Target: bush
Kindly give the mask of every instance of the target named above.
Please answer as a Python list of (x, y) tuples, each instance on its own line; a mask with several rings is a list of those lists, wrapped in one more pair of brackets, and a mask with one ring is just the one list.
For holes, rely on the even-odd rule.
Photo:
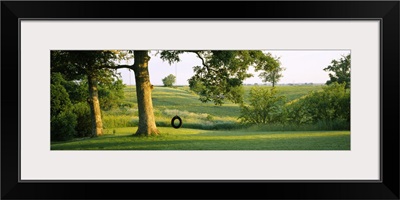
[(87, 137), (91, 136), (92, 126), (91, 119), (90, 108), (88, 104), (83, 102), (82, 102), (74, 105), (73, 109), (73, 113), (76, 115), (77, 119), (77, 124), (75, 129), (76, 131), (76, 136), (79, 137)]
[(55, 116), (54, 117), (60, 114), (60, 113), (70, 109), (72, 106), (72, 104), (69, 98), (69, 96), (67, 92), (63, 86), (59, 84), (51, 84), (51, 103), (50, 107), (51, 111), (51, 116)]
[(56, 75), (52, 77), (51, 84), (51, 106), (50, 110), (51, 120), (51, 140), (53, 141), (62, 140), (66, 140), (70, 139), (76, 135), (75, 127), (77, 123), (77, 118), (75, 114), (71, 111), (72, 105), (71, 100), (70, 102), (69, 96), (65, 88), (61, 85), (62, 79), (61, 75)]
[(345, 84), (332, 83), (332, 84), (323, 88), (323, 91), (316, 92), (312, 92), (303, 98), (299, 99), (287, 104), (288, 116), (288, 120), (297, 124), (311, 124), (324, 123), (325, 128), (329, 123), (331, 127), (349, 127), (350, 121), (350, 93), (345, 88)]
[(77, 118), (75, 114), (70, 111), (67, 110), (60, 113), (59, 115), (51, 117), (51, 140), (54, 141), (62, 141), (72, 139), (76, 134), (75, 127), (77, 123)]
[(254, 87), (250, 89), (249, 99), (250, 105), (241, 104), (241, 114), (239, 118), (242, 123), (258, 124), (281, 123), (285, 121), (285, 114), (284, 105), (286, 97), (282, 96), (279, 96), (275, 87), (269, 89), (266, 87)]
[(108, 83), (100, 83), (98, 86), (98, 93), (100, 101), (100, 105), (102, 110), (110, 110), (117, 107), (121, 105), (122, 101), (124, 98), (124, 92), (123, 90), (125, 86), (122, 81), (122, 80), (118, 79), (112, 81)]

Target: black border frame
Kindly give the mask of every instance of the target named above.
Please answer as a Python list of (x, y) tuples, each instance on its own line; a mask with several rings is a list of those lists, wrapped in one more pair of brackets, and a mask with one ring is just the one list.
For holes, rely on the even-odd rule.
[[(144, 199), (222, 199), (376, 199), (399, 199), (399, 11), (400, 3), (396, 1), (353, 1), (349, 2), (339, 1), (257, 1), (249, 2), (235, 1), (229, 2), (191, 1), (120, 1), (116, 2), (100, 1), (1, 1), (1, 133), (1, 198), (6, 199), (119, 199), (127, 198)], [(253, 181), (159, 181), (125, 182), (68, 181), (52, 182), (19, 182), (19, 144), (18, 140), (20, 107), (19, 48), (19, 19), (49, 19), (57, 19), (175, 19), (179, 20), (190, 19), (200, 20), (233, 19), (255, 20), (270, 19), (301, 19), (320, 20), (377, 19), (381, 20), (381, 62), (381, 143), (382, 147), (381, 164), (382, 181), (376, 182), (364, 181), (350, 182), (333, 182), (303, 181), (295, 182), (277, 181), (273, 182)], [(152, 12), (148, 9), (156, 6), (162, 8)], [(228, 3), (230, 8), (224, 12)]]

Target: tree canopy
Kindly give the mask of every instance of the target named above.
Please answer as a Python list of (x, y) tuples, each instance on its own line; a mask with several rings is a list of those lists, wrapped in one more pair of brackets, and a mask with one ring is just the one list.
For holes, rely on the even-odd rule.
[(272, 83), (273, 88), (278, 81), (279, 83), (280, 78), (284, 76), (282, 74), (281, 72), (286, 69), (282, 67), (281, 68), (281, 63), (278, 58), (273, 57), (270, 53), (268, 53), (265, 60), (264, 65), (260, 65), (255, 68), (256, 71), (262, 71), (259, 75), (263, 82), (268, 82)]
[(162, 81), (164, 85), (164, 86), (169, 87), (173, 86), (173, 85), (176, 81), (176, 77), (172, 74), (169, 75), (163, 79), (162, 80)]
[(51, 72), (59, 72), (63, 74), (66, 80), (82, 80), (85, 76), (90, 75), (94, 77), (99, 81), (110, 81), (110, 77), (115, 75), (113, 68), (113, 66), (116, 66), (118, 62), (122, 60), (129, 59), (129, 53), (124, 51), (109, 50), (101, 51), (95, 51), (65, 50), (52, 50), (51, 53)]
[(189, 84), (192, 88), (196, 87), (196, 91), (200, 96), (200, 100), (203, 102), (207, 102), (211, 101), (218, 105), (223, 104), (227, 100), (237, 103), (242, 102), (242, 95), (240, 87), (242, 86), (243, 80), (252, 76), (254, 76), (247, 71), (251, 65), (257, 69), (265, 69), (269, 67), (268, 63), (273, 59), (270, 54), (266, 54), (259, 50), (210, 50), (206, 51), (202, 50), (194, 51), (196, 50), (176, 51), (166, 50), (160, 52), (161, 58), (171, 64), (180, 61), (179, 55), (186, 53), (194, 53), (201, 61), (203, 65), (197, 66), (193, 66), (194, 74), (189, 80)]
[(343, 56), (338, 60), (332, 60), (330, 65), (325, 68), (324, 67), (324, 71), (328, 71), (333, 73), (329, 73), (330, 80), (327, 81), (326, 84), (329, 85), (336, 82), (340, 84), (345, 83), (345, 88), (350, 88), (350, 84), (351, 60), (351, 55), (349, 54), (347, 55)]

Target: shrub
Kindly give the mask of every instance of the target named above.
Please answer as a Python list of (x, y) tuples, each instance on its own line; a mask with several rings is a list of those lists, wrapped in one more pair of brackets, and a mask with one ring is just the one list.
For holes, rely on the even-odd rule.
[[(299, 99), (287, 104), (288, 116), (289, 121), (298, 124), (314, 124), (319, 123), (332, 124), (336, 124), (335, 127), (347, 127), (350, 122), (350, 94), (345, 88), (345, 84), (332, 83), (332, 84), (323, 88), (323, 91), (316, 92), (312, 92), (303, 98)], [(337, 123), (341, 123), (341, 125), (337, 125)]]
[(124, 92), (123, 90), (125, 86), (122, 81), (122, 80), (118, 79), (108, 82), (104, 83), (100, 83), (98, 87), (98, 93), (100, 101), (100, 105), (102, 110), (110, 110), (119, 106), (124, 98)]
[(51, 119), (51, 140), (54, 141), (60, 141), (72, 139), (76, 134), (75, 127), (77, 123), (77, 118), (75, 114), (70, 111), (67, 110), (62, 112), (56, 116), (52, 116)]
[(250, 89), (249, 99), (250, 105), (241, 104), (241, 114), (239, 118), (242, 123), (257, 124), (280, 123), (285, 121), (285, 114), (284, 105), (286, 97), (277, 95), (277, 91), (274, 87), (270, 89), (266, 87), (254, 87)]
[(76, 115), (77, 119), (77, 124), (75, 129), (76, 131), (76, 136), (79, 137), (87, 137), (91, 135), (92, 126), (91, 121), (90, 107), (89, 106), (87, 103), (82, 102), (74, 105), (73, 109), (73, 113)]
[(208, 114), (206, 118), (208, 121), (213, 121), (214, 119), (214, 117), (212, 115)]
[(61, 84), (63, 78), (59, 75), (54, 75), (51, 80), (51, 89), (50, 93), (51, 97), (50, 107), (51, 123), (51, 140), (53, 141), (62, 140), (66, 140), (70, 139), (75, 136), (76, 132), (75, 131), (75, 127), (77, 123), (77, 118), (75, 114), (71, 111), (72, 105), (71, 100), (70, 102), (69, 96), (65, 88)]
[(51, 111), (50, 115), (54, 117), (56, 116), (62, 112), (63, 112), (70, 109), (72, 106), (72, 104), (69, 98), (69, 96), (67, 92), (63, 86), (59, 84), (51, 84), (51, 103), (50, 107)]

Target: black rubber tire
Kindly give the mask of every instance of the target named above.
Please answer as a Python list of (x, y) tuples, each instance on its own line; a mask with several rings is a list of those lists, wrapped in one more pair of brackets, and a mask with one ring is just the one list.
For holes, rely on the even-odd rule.
[[(180, 128), (182, 125), (182, 119), (178, 116), (177, 115), (175, 116), (171, 119), (171, 123), (172, 127), (174, 127), (176, 129)], [(176, 126), (174, 123), (174, 122), (177, 118), (179, 120), (179, 124)]]

